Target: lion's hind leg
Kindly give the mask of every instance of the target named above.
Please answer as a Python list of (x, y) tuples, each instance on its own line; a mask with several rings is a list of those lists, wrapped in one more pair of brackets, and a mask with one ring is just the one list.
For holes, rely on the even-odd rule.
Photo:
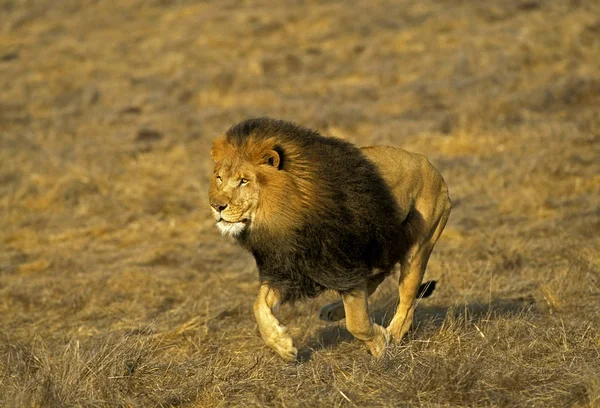
[(430, 293), (429, 288), (423, 288), (421, 284), (428, 262), (431, 253), (446, 224), (450, 211), (450, 201), (446, 199), (443, 204), (437, 216), (431, 216), (429, 220), (425, 219), (425, 223), (429, 227), (423, 229), (421, 236), (417, 238), (409, 250), (404, 262), (402, 262), (399, 283), (399, 304), (392, 320), (388, 326), (387, 330), (395, 341), (400, 341), (405, 335), (412, 325), (416, 300), (420, 293), (425, 297)]
[(320, 309), (319, 315), (319, 319), (324, 321), (333, 322), (341, 320), (345, 318), (345, 313), (343, 303), (341, 300), (327, 304)]

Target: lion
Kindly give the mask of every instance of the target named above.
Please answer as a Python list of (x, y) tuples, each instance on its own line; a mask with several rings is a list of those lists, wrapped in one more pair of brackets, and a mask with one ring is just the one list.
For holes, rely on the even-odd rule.
[[(424, 156), (388, 146), (359, 147), (340, 139), (323, 136), (315, 131), (289, 122), (267, 118), (246, 120), (234, 126), (214, 141), (211, 152), (215, 165), (210, 184), (209, 197), (212, 214), (221, 233), (232, 237), (254, 256), (259, 274), (260, 288), (253, 309), (261, 336), (285, 361), (297, 360), (297, 351), (287, 330), (272, 313), (280, 304), (314, 297), (327, 290), (337, 292), (342, 300), (324, 306), (320, 312), (321, 319), (331, 321), (345, 318), (348, 331), (365, 344), (375, 358), (383, 355), (390, 340), (401, 341), (412, 325), (416, 297), (431, 292), (421, 285), (429, 257), (448, 220), (451, 205), (445, 180)], [(396, 312), (386, 329), (372, 322), (369, 316), (368, 298), (394, 269), (400, 263), (399, 302)]]

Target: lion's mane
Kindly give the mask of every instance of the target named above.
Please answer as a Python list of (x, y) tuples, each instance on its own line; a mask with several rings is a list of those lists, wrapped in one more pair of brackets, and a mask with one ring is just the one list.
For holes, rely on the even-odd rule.
[(252, 157), (266, 149), (275, 150), (279, 155), (278, 171), (267, 176), (257, 174), (261, 185), (259, 210), (249, 229), (237, 237), (238, 241), (254, 255), (258, 267), (260, 280), (279, 292), (283, 301), (292, 301), (315, 296), (326, 289), (344, 292), (363, 284), (372, 274), (374, 269), (387, 274), (391, 272), (395, 264), (404, 256), (410, 240), (408, 224), (410, 220), (400, 218), (396, 201), (375, 165), (356, 146), (340, 139), (322, 136), (318, 132), (287, 122), (264, 118), (243, 121), (229, 129), (224, 136), (229, 149), (242, 157)]

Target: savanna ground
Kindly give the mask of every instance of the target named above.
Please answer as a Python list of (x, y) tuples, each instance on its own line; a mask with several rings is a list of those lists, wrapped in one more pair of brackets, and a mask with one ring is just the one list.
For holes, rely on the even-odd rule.
[[(294, 406), (599, 407), (600, 403), (600, 1), (388, 1), (278, 2), (130, 0), (116, 2), (61, 0), (1, 0), (0, 11), (0, 405), (10, 407)], [(440, 280), (434, 296), (419, 303), (415, 330), (377, 362), (339, 325), (318, 321), (318, 310), (334, 295), (280, 309), (279, 317), (291, 330), (302, 357), (296, 365), (282, 362), (260, 339), (250, 310), (258, 287), (255, 262), (229, 239), (220, 236), (208, 214), (207, 188), (212, 166), (208, 153), (212, 139), (239, 120), (264, 115), (291, 120), (362, 145), (388, 144), (427, 154), (447, 180), (455, 208), (431, 260), (426, 278)], [(379, 322), (388, 320), (397, 302), (394, 276), (373, 296), (373, 317)]]

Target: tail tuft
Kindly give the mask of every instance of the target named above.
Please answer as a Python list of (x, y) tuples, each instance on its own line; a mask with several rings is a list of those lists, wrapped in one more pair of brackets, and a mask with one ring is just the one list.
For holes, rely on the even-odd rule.
[(435, 289), (437, 281), (433, 280), (432, 281), (428, 281), (423, 283), (420, 287), (417, 296), (417, 298), (426, 298), (430, 296), (433, 292)]

